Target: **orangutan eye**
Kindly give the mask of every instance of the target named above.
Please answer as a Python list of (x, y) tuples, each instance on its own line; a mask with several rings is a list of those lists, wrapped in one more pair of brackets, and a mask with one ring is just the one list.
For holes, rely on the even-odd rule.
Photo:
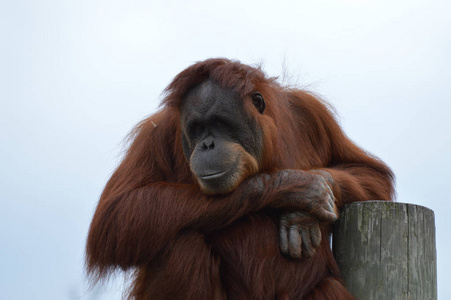
[(219, 129), (224, 129), (228, 127), (228, 123), (224, 121), (223, 120), (223, 119), (217, 117), (213, 117), (209, 123), (212, 128)]
[(259, 92), (255, 92), (252, 96), (252, 101), (254, 105), (262, 115), (265, 109), (265, 102), (263, 96)]
[(189, 133), (193, 136), (198, 136), (202, 133), (204, 129), (203, 125), (197, 122), (193, 122), (189, 127)]

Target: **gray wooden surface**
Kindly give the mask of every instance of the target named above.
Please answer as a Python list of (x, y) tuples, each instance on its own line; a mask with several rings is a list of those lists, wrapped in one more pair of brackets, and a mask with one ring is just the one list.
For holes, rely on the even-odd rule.
[(380, 201), (357, 202), (345, 207), (335, 227), (333, 239), (333, 251), (347, 287), (357, 300), (404, 299), (420, 300), (425, 299), (437, 300), (436, 271), (435, 225), (433, 211), (425, 207), (410, 204)]

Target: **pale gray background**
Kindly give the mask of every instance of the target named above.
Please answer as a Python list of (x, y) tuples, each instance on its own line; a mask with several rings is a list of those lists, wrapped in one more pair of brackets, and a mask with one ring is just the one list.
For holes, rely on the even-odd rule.
[(122, 292), (122, 278), (107, 286), (88, 291), (83, 269), (84, 245), (90, 220), (102, 189), (121, 156), (123, 138), (143, 117), (157, 110), (161, 92), (176, 74), (197, 60), (221, 56), (238, 59), (246, 63), (262, 63), (269, 76), (289, 74), (287, 82), (304, 86), (320, 94), (335, 106), (344, 129), (353, 140), (388, 163), (397, 175), (398, 201), (424, 205), (434, 210), (436, 215), (439, 295), (441, 299), (451, 299), (451, 290), (448, 277), (451, 261), (450, 233), (451, 229), (449, 179), (451, 140), (450, 104), (451, 46), (450, 1), (391, 1), (334, 0), (326, 1), (123, 1), (109, 0), (39, 1), (8, 0), (0, 2), (0, 239), (0, 299), (119, 299)]

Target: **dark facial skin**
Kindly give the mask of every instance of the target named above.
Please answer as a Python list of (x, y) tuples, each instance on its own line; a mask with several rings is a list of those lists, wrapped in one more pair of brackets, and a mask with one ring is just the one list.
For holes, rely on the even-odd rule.
[(207, 80), (187, 92), (183, 99), (180, 111), (182, 130), (182, 140), (184, 153), (190, 164), (191, 170), (196, 177), (201, 188), (207, 194), (221, 194), (231, 192), (247, 177), (254, 174), (258, 171), (262, 152), (262, 134), (256, 123), (244, 109), (244, 101), (250, 101), (254, 103), (254, 110), (264, 112), (264, 103), (262, 97), (259, 106), (255, 106), (255, 97), (250, 96), (242, 100), (235, 91), (221, 88), (217, 83)]

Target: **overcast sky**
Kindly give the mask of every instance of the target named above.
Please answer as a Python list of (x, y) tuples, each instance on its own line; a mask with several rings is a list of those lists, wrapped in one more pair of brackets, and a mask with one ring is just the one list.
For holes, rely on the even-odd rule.
[(451, 290), (448, 280), (451, 263), (451, 251), (449, 213), (451, 209), (450, 188), (451, 114), (451, 42), (450, 1), (388, 1), (338, 0), (322, 1), (194, 1), (38, 0), (2, 0), (0, 6), (0, 299), (120, 299), (122, 292), (122, 278), (107, 286), (88, 291), (83, 268), (86, 235), (99, 195), (121, 156), (123, 139), (136, 123), (157, 110), (161, 92), (176, 74), (193, 63), (211, 57), (228, 57), (252, 64), (261, 63), (269, 76), (290, 75), (279, 80), (305, 87), (321, 95), (335, 106), (345, 132), (360, 145), (381, 158), (392, 167), (397, 177), (398, 201), (423, 205), (436, 211), (439, 299), (451, 299)]

